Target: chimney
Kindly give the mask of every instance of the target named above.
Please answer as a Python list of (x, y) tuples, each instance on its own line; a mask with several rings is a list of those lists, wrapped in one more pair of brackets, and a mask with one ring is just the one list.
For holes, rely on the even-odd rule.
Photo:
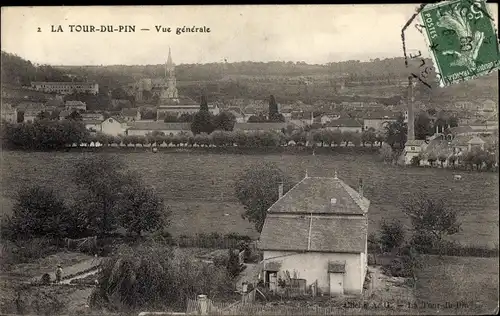
[(414, 140), (415, 138), (414, 123), (414, 112), (413, 105), (414, 101), (413, 90), (414, 86), (413, 77), (409, 75), (408, 96), (408, 100), (407, 104), (408, 108), (408, 124), (407, 122), (408, 129), (407, 140)]
[(278, 199), (281, 199), (283, 196), (283, 183), (280, 183), (279, 186), (278, 191), (279, 195)]
[(358, 191), (361, 197), (363, 197), (363, 181), (360, 177), (359, 182), (359, 189)]

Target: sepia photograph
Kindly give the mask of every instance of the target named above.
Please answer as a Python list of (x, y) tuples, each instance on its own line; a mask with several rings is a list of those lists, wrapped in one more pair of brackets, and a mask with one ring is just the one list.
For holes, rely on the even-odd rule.
[(403, 4), (85, 6), (1, 6), (0, 315), (81, 315), (98, 316), (139, 315), (256, 315), (486, 315), (499, 313), (499, 143), (498, 128), (500, 49), (498, 33), (498, 4), (480, 0), (450, 0)]

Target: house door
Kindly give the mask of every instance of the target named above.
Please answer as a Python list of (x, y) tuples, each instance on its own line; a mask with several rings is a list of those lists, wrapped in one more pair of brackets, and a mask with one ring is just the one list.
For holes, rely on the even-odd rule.
[(276, 292), (277, 288), (277, 272), (268, 272), (269, 278), (269, 290), (273, 292)]
[(342, 273), (329, 273), (330, 287), (330, 295), (343, 295), (344, 290), (343, 283), (344, 274)]

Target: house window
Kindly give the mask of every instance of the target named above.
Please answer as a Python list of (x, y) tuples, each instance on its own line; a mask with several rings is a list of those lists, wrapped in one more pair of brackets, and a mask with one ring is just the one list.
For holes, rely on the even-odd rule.
[(414, 151), (415, 149), (415, 147), (411, 147), (411, 150)]
[(113, 119), (110, 118), (109, 121), (111, 123), (113, 123)]

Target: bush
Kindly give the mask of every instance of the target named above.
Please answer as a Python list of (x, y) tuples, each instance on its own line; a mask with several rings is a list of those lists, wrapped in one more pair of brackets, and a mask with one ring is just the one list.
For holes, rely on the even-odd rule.
[(394, 220), (389, 223), (384, 221), (381, 226), (380, 243), (384, 252), (389, 252), (396, 248), (399, 248), (403, 243), (405, 238), (405, 234), (404, 229), (400, 221)]
[(40, 282), (43, 284), (47, 285), (50, 284), (51, 280), (50, 275), (47, 273), (45, 273), (41, 278)]
[(159, 309), (169, 307), (184, 308), (188, 298), (192, 298), (201, 293), (205, 294), (209, 297), (231, 295), (233, 291), (232, 283), (225, 268), (194, 261), (190, 258), (163, 246), (152, 244), (151, 246), (134, 249), (127, 247), (120, 248), (117, 253), (102, 264), (97, 286), (91, 295), (90, 304), (94, 307), (103, 307), (116, 310), (131, 310), (149, 308)]
[(420, 166), (421, 158), (420, 156), (414, 156), (411, 160), (411, 165), (414, 166)]

